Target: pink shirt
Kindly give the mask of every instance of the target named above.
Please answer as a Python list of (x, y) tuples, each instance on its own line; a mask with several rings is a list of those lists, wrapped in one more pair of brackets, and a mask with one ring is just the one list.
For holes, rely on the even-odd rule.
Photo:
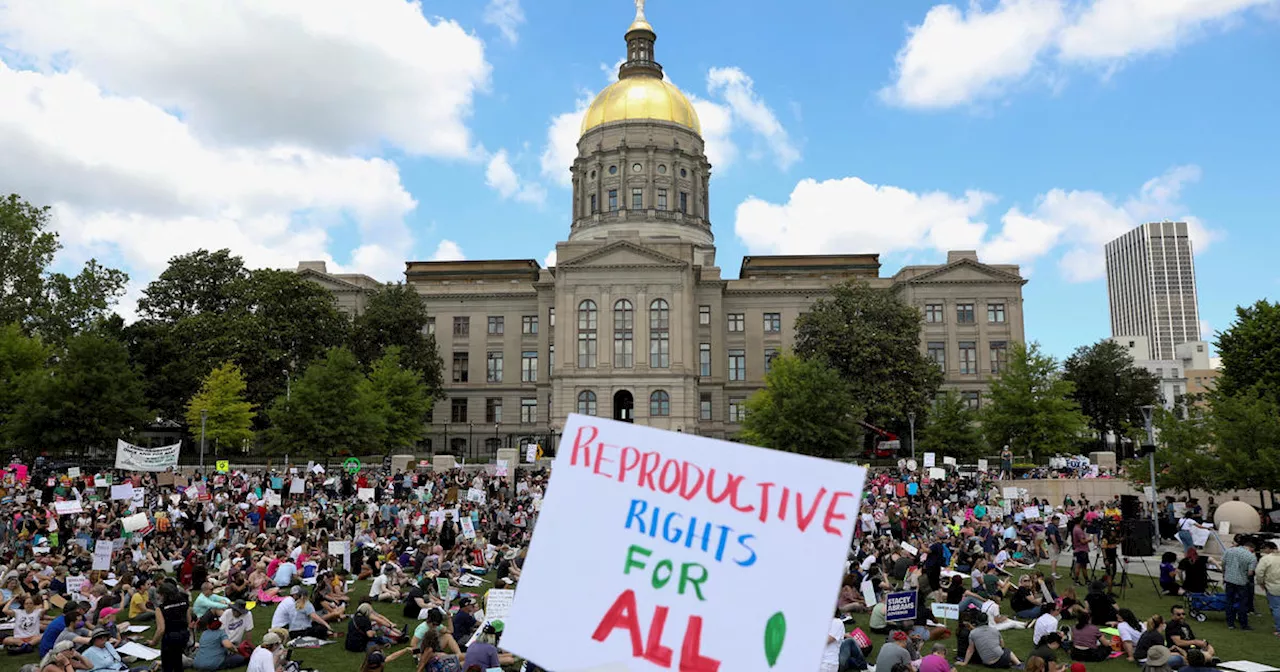
[(951, 667), (947, 660), (943, 657), (935, 654), (931, 654), (921, 659), (919, 668), (919, 672), (949, 672)]

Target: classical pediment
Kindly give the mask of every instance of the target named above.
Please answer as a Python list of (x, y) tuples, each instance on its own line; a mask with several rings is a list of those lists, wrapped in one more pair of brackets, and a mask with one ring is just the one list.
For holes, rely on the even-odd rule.
[(973, 283), (1008, 283), (1025, 284), (1026, 280), (1019, 276), (970, 259), (961, 259), (904, 281), (909, 284), (958, 283), (964, 284)]
[(660, 268), (683, 268), (688, 266), (687, 262), (629, 241), (616, 241), (566, 261), (562, 261), (557, 264), (557, 269), (561, 271), (578, 269), (655, 267)]
[(369, 289), (329, 274), (316, 271), (309, 269), (297, 270), (297, 274), (321, 286), (329, 291), (334, 291), (359, 292), (370, 291)]

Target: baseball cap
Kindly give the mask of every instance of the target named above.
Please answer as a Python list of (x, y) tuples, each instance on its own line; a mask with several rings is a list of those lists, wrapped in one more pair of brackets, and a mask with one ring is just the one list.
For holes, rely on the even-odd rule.
[(263, 636), (261, 643), (263, 646), (278, 645), (282, 643), (279, 636), (273, 632), (269, 632)]
[(464, 607), (469, 606), (474, 603), (474, 599), (467, 597), (462, 597), (458, 603), (460, 607)]

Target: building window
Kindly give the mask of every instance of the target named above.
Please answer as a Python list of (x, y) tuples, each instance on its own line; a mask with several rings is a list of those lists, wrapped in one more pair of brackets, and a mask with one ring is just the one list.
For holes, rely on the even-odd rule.
[(650, 347), (650, 368), (669, 368), (670, 364), (670, 314), (668, 302), (663, 299), (655, 299), (650, 305), (649, 315)]
[(729, 313), (727, 316), (729, 332), (741, 332), (745, 331), (745, 315), (741, 313)]
[(488, 352), (486, 363), (486, 382), (491, 383), (501, 383), (503, 379), (503, 352)]
[(668, 417), (670, 414), (670, 399), (669, 394), (665, 391), (659, 390), (652, 393), (650, 397), (650, 417)]
[(764, 370), (766, 374), (770, 372), (774, 361), (780, 354), (779, 350), (775, 348), (766, 348), (764, 356)]
[(579, 393), (577, 400), (577, 411), (579, 414), (595, 416), (597, 411), (597, 399), (596, 394), (592, 391), (588, 390)]
[(730, 398), (728, 408), (728, 422), (733, 423), (741, 423), (745, 415), (745, 400), (741, 398)]
[(711, 324), (711, 307), (707, 305), (699, 306), (699, 324), (705, 326)]
[(992, 374), (1000, 374), (1005, 370), (1007, 359), (1007, 343), (1003, 341), (994, 341), (990, 343), (990, 353), (991, 370)]
[(465, 316), (453, 317), (453, 336), (458, 337), (464, 337), (469, 336), (469, 317)]
[(764, 331), (766, 334), (771, 333), (781, 333), (781, 317), (780, 313), (764, 313), (763, 317)]
[(978, 367), (976, 343), (972, 342), (959, 342), (959, 373), (964, 374), (974, 374), (978, 373)]
[(688, 214), (688, 193), (682, 191), (679, 195), (679, 210), (681, 213)]
[(488, 423), (502, 423), (502, 408), (503, 404), (501, 398), (486, 398), (485, 421)]
[(537, 421), (537, 402), (536, 398), (521, 398), (520, 420), (522, 424), (535, 424)]
[(975, 321), (975, 311), (973, 303), (956, 303), (957, 324), (973, 324)]
[(944, 323), (944, 308), (943, 304), (926, 304), (924, 314), (926, 323)]
[(538, 333), (538, 316), (534, 315), (522, 316), (522, 333), (528, 335), (533, 335)]
[(961, 396), (962, 400), (967, 408), (975, 411), (979, 409), (980, 405), (980, 393), (976, 391), (962, 391)]
[(712, 395), (709, 393), (701, 393), (699, 400), (699, 416), (700, 420), (708, 421), (712, 420)]
[(454, 383), (466, 383), (469, 379), (469, 352), (453, 352), (453, 367), (452, 379)]
[(535, 351), (523, 351), (521, 358), (521, 381), (528, 383), (537, 382), (538, 362), (538, 353)]
[(487, 321), (487, 333), (490, 335), (500, 335), (504, 334), (504, 316), (488, 316)]
[(552, 376), (554, 368), (555, 360), (555, 345), (551, 344), (549, 347), (548, 374), (548, 377)]
[(554, 328), (556, 323), (555, 318), (556, 315), (554, 306), (548, 309), (549, 323), (550, 327)]
[(657, 209), (666, 211), (668, 207), (667, 190), (663, 189), (659, 189), (657, 192)]
[(594, 214), (598, 212), (597, 194), (593, 193), (590, 196), (590, 212)]
[(939, 342), (929, 342), (927, 345), (927, 357), (931, 360), (941, 369), (945, 372), (946, 366), (945, 343)]
[(426, 324), (426, 335), (434, 336), (436, 332), (436, 317), (428, 317)]
[(634, 340), (633, 336), (634, 322), (634, 308), (632, 302), (626, 299), (621, 299), (615, 302), (613, 309), (614, 333), (614, 367), (629, 368), (634, 367)]
[(745, 350), (737, 349), (728, 351), (728, 381), (742, 381), (746, 380), (746, 359)]
[(1005, 303), (989, 303), (987, 306), (988, 318), (988, 322), (994, 324), (1002, 324), (1006, 322), (1006, 318)]
[(578, 311), (578, 368), (595, 368), (597, 364), (597, 306), (595, 302), (590, 300), (584, 300), (579, 304)]
[(451, 401), (451, 422), (456, 423), (464, 423), (468, 421), (468, 406), (466, 398), (453, 398)]
[(610, 212), (616, 212), (618, 209), (618, 194), (616, 189), (612, 189), (608, 191), (608, 204)]
[(707, 377), (711, 376), (712, 359), (710, 343), (701, 343), (699, 346), (699, 356), (700, 376)]
[(633, 188), (632, 193), (631, 210), (643, 210), (643, 189), (639, 188)]

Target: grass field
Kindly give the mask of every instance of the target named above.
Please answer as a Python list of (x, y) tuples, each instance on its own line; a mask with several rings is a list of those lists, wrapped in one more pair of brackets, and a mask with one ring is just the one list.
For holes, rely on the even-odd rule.
[[(1190, 622), (1197, 636), (1213, 643), (1223, 661), (1243, 659), (1280, 666), (1280, 638), (1272, 634), (1272, 620), (1266, 609), (1266, 598), (1258, 596), (1255, 607), (1260, 611), (1250, 620), (1255, 631), (1228, 630), (1222, 613), (1209, 613), (1206, 623)], [(292, 657), (306, 667), (328, 672), (343, 672), (358, 669), (362, 656), (345, 651), (340, 640), (320, 648), (296, 650)], [(1156, 613), (1168, 616), (1170, 607), (1182, 598), (1159, 597), (1146, 576), (1132, 576), (1133, 585), (1119, 601), (1119, 606), (1131, 608), (1142, 621)], [(1003, 633), (1007, 645), (1023, 660), (1031, 649), (1031, 630), (1009, 630)], [(254, 641), (258, 641), (269, 627), (275, 605), (264, 605), (254, 609)], [(1087, 664), (1090, 671), (1135, 671), (1137, 666), (1121, 658), (1105, 662)], [(402, 617), (402, 605), (389, 603), (375, 605), (376, 609), (397, 624), (406, 625), (414, 622)], [(16, 670), (26, 663), (35, 662), (36, 655), (0, 658), (0, 671)], [(417, 667), (411, 656), (405, 656), (389, 664), (386, 669), (398, 672), (407, 672)], [(350, 592), (353, 604), (366, 595), (369, 587), (369, 581), (361, 581), (353, 585)], [(465, 590), (481, 596), (492, 586), (487, 583), (479, 587)], [(946, 640), (949, 655), (955, 656), (955, 639)], [(347, 626), (346, 621), (334, 624), (336, 631), (344, 634)], [(859, 615), (854, 621), (865, 628), (866, 615)], [(547, 629), (549, 635), (560, 630), (549, 623)], [(394, 651), (407, 645), (393, 645), (388, 651)], [(805, 669), (785, 672), (810, 672)], [(519, 670), (519, 664), (507, 669)], [(148, 631), (143, 637), (149, 637), (153, 631)], [(1068, 584), (1065, 578), (1059, 585)], [(975, 664), (972, 669), (983, 669)]]

